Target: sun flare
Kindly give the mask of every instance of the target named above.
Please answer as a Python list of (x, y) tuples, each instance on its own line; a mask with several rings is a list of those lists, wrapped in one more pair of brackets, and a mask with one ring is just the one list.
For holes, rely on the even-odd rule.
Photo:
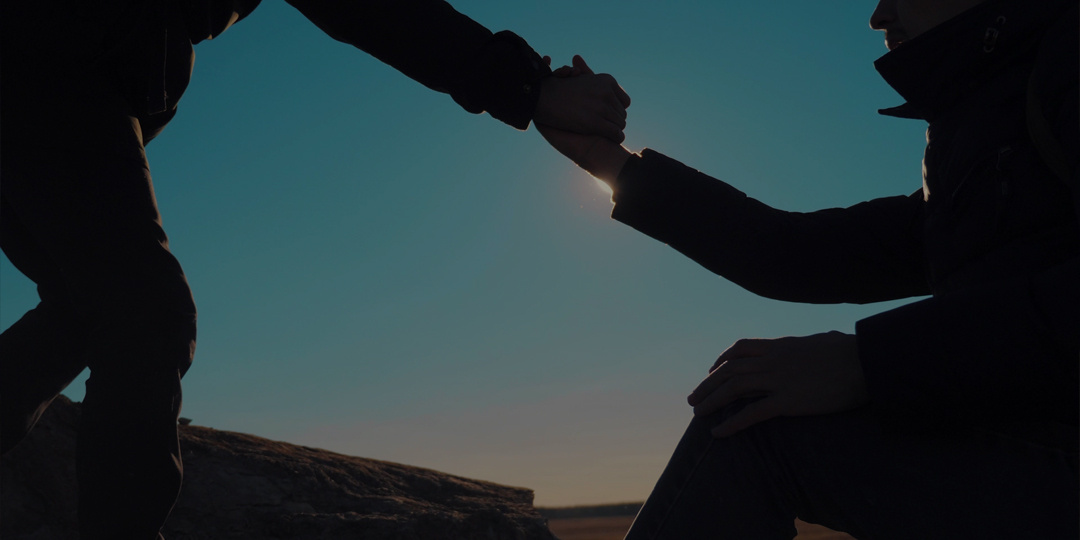
[(605, 193), (610, 196), (614, 195), (613, 194), (613, 190), (610, 185), (596, 177), (592, 177), (598, 187)]

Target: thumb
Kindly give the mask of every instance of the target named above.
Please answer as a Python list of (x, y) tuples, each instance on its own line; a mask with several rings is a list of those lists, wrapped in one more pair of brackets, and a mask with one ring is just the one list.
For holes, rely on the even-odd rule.
[(580, 70), (581, 73), (586, 74), (595, 74), (580, 55), (575, 55), (572, 60), (572, 64), (575, 70), (576, 71)]

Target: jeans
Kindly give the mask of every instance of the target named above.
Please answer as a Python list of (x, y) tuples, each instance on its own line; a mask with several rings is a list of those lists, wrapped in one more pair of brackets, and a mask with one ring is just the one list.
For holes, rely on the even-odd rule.
[(41, 303), (0, 335), (0, 443), (6, 452), (26, 435), (55, 396), (85, 368), (90, 367), (77, 444), (77, 468), (80, 531), (83, 539), (156, 539), (179, 492), (183, 472), (176, 427), (181, 403), (180, 379), (192, 361), (195, 338), (195, 308), (184, 273), (168, 248), (151, 183), (139, 117), (111, 74), (92, 63), (95, 42), (74, 21), (60, 18), (33, 25), (15, 9), (44, 9), (55, 4), (8, 2), (4, 4), (3, 71), (0, 80), (0, 246), (14, 266), (36, 283)]
[(629, 540), (658, 539), (732, 539), (763, 540), (795, 537), (794, 518), (846, 532), (859, 539), (1075, 539), (1080, 537), (1080, 488), (1076, 465), (1076, 428), (1063, 427), (1065, 450), (993, 430), (970, 428), (919, 430), (882, 423), (869, 408), (829, 415), (773, 418), (724, 439), (713, 439), (709, 429), (733, 411), (730, 407), (710, 417), (694, 418), (625, 539)]

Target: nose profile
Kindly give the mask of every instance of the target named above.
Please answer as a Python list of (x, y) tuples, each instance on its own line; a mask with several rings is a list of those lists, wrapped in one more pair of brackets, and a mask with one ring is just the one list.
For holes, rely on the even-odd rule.
[(877, 5), (870, 18), (870, 27), (875, 30), (885, 30), (888, 24), (895, 19), (895, 0), (879, 0)]

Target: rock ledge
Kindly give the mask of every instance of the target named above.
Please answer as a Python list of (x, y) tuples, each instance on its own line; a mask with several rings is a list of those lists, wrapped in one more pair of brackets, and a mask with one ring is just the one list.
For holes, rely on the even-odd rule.
[[(184, 489), (163, 532), (168, 540), (299, 539), (342, 540), (554, 540), (543, 517), (532, 507), (533, 491), (478, 481), (411, 466), (343, 455), (243, 434), (190, 425), (179, 427), (185, 467)], [(30, 436), (0, 461), (0, 537), (7, 539), (77, 539), (75, 519), (75, 429), (80, 406), (61, 396), (55, 401)]]

